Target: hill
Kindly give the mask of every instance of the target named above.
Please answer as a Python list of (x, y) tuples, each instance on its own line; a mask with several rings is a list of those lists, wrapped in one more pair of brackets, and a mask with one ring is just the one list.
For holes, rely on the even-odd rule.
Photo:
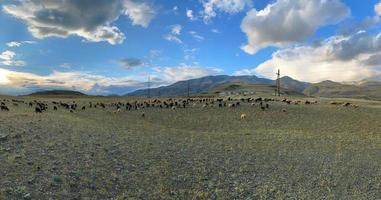
[[(168, 86), (164, 86), (156, 88), (151, 88), (149, 92), (151, 96), (186, 96), (188, 92), (188, 84), (189, 86), (190, 94), (195, 95), (206, 94), (210, 95), (214, 94), (231, 93), (271, 94), (273, 94), (275, 90), (276, 81), (264, 78), (260, 78), (256, 76), (236, 76), (221, 75), (217, 76), (210, 76), (184, 81), (180, 81)], [(284, 95), (303, 95), (319, 97), (355, 98), (381, 100), (381, 82), (377, 81), (363, 80), (363, 81), (348, 83), (340, 83), (328, 80), (317, 83), (310, 83), (299, 81), (287, 76), (281, 77), (281, 87)], [(140, 89), (124, 96), (148, 96), (148, 90), (146, 89)]]
[(304, 94), (310, 96), (330, 97), (341, 98), (359, 98), (368, 99), (381, 100), (381, 82), (373, 81), (361, 81), (356, 83), (350, 84), (346, 84), (330, 81), (323, 81), (323, 82), (312, 84), (303, 91)]
[[(216, 90), (217, 86), (222, 85), (231, 85), (235, 84), (242, 85), (275, 85), (275, 82), (276, 81), (264, 78), (260, 78), (256, 76), (237, 76), (219, 75), (217, 76), (210, 76), (184, 81), (180, 81), (168, 86), (164, 86), (156, 88), (151, 88), (149, 92), (151, 96), (183, 96), (187, 95), (188, 91), (188, 83), (189, 85), (190, 94), (197, 94), (218, 92)], [(309, 86), (309, 84), (295, 80), (289, 77), (282, 77), (281, 79), (282, 87), (288, 90), (292, 90), (300, 93)], [(128, 94), (125, 96), (148, 96), (148, 89), (141, 89)]]
[(85, 94), (77, 91), (63, 90), (50, 90), (46, 91), (41, 91), (29, 94), (28, 96), (86, 96)]
[[(311, 85), (311, 83), (303, 82), (296, 80), (288, 76), (285, 76), (280, 78), (281, 86), (283, 88), (289, 90), (295, 91), (301, 93), (307, 88)], [(274, 80), (274, 86), (275, 84), (276, 80), (275, 82)]]
[[(262, 96), (269, 96), (274, 95), (276, 90), (276, 86), (275, 85), (263, 84), (255, 84), (235, 83), (224, 83), (226, 84), (221, 84), (211, 89), (210, 89), (209, 93), (211, 94), (228, 95), (241, 94), (239, 95), (246, 94)], [(285, 88), (281, 88), (281, 94), (283, 95), (304, 96), (302, 93), (292, 90)]]

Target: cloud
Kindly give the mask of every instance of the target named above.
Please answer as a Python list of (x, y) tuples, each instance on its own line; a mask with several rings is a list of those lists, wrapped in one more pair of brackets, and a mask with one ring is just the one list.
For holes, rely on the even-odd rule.
[[(273, 54), (271, 59), (261, 64), (256, 69), (247, 69), (246, 72), (262, 75), (271, 78), (275, 78), (275, 71), (279, 68), (282, 74), (304, 81), (315, 82), (330, 80), (342, 82), (349, 81), (358, 81), (364, 79), (368, 79), (376, 76), (381, 77), (381, 34), (375, 36), (363, 31), (350, 36), (333, 36), (325, 40), (319, 45), (302, 45), (279, 50)], [(242, 69), (240, 73), (244, 72)]]
[(219, 33), (221, 32), (217, 29), (211, 29), (211, 32), (215, 33)]
[(308, 1), (304, 0), (278, 0), (272, 4), (267, 5), (263, 10), (258, 11), (253, 9), (247, 13), (241, 24), (241, 30), (247, 35), (248, 43), (240, 48), (249, 54), (254, 54), (259, 50), (270, 46), (279, 47), (284, 47), (290, 44), (302, 41), (313, 34), (318, 28), (325, 25), (337, 23), (346, 17), (350, 14), (350, 9), (339, 0), (312, 0)]
[(156, 11), (150, 6), (147, 3), (141, 2), (138, 3), (132, 0), (124, 0), (124, 8), (125, 8), (124, 12), (132, 21), (134, 25), (139, 25), (143, 27), (148, 27), (151, 21), (155, 16), (156, 15)]
[[(4, 93), (14, 95), (27, 94), (33, 92), (42, 90), (63, 89), (80, 91), (89, 94), (103, 95), (118, 94), (125, 94), (129, 92), (147, 87), (147, 75), (142, 75), (115, 77), (110, 77), (102, 75), (98, 75), (90, 72), (82, 71), (70, 71), (66, 72), (56, 71), (46, 75), (42, 75), (26, 72), (22, 72), (0, 68), (0, 93)], [(182, 65), (175, 67), (166, 67), (160, 68), (156, 67), (151, 75), (150, 83), (152, 87), (156, 87), (173, 83), (177, 81), (217, 74), (221, 73), (223, 70), (216, 68), (205, 68), (198, 66), (190, 66)]]
[(367, 16), (369, 17), (365, 17), (363, 20), (359, 21), (354, 20), (350, 20), (342, 25), (339, 30), (338, 33), (342, 35), (350, 35), (363, 30), (366, 30), (373, 27), (379, 23), (380, 22), (380, 18), (379, 16), (375, 16), (371, 17)]
[[(0, 68), (0, 93), (5, 93), (15, 95), (26, 94), (41, 90), (64, 89), (80, 91), (90, 94), (106, 95), (113, 94), (122, 94), (146, 87), (147, 84), (143, 81), (139, 80), (139, 77), (108, 77), (87, 72), (77, 71), (66, 72), (54, 71), (50, 74), (46, 75), (39, 75), (25, 72), (21, 72)], [(163, 84), (163, 81), (156, 79), (152, 81), (152, 86), (157, 86)]]
[(126, 58), (124, 59), (118, 60), (117, 63), (121, 66), (126, 69), (131, 69), (137, 67), (146, 65), (144, 63), (141, 59), (135, 58)]
[(182, 44), (183, 43), (181, 39), (177, 36), (181, 36), (182, 26), (178, 24), (171, 26), (171, 30), (169, 34), (165, 35), (164, 38), (165, 39), (168, 41), (175, 42), (179, 44)]
[(197, 20), (197, 17), (194, 16), (193, 11), (194, 10), (188, 9), (186, 11), (186, 15), (190, 21), (193, 21)]
[(187, 60), (195, 60), (196, 58), (196, 53), (200, 50), (196, 48), (191, 48), (193, 49), (184, 49), (184, 59)]
[(26, 64), (26, 62), (21, 60), (15, 60), (16, 53), (12, 51), (7, 50), (1, 53), (0, 54), (0, 64), (1, 64), (9, 66), (25, 66)]
[(200, 35), (196, 32), (194, 31), (190, 31), (189, 34), (194, 38), (199, 41), (201, 41), (205, 39), (204, 37)]
[(12, 48), (13, 47), (19, 47), (25, 44), (34, 44), (37, 42), (33, 41), (14, 41), (6, 43), (7, 46)]
[(181, 34), (182, 26), (178, 24), (174, 25), (173, 24), (171, 31), (172, 34), (175, 35), (180, 35)]
[(64, 63), (58, 66), (65, 69), (71, 69), (71, 67), (72, 67), (70, 63)]
[(162, 79), (168, 82), (176, 82), (178, 81), (191, 79), (198, 78), (211, 75), (215, 75), (220, 74), (223, 70), (218, 68), (212, 67), (208, 67), (206, 68), (198, 66), (194, 66), (182, 65), (183, 66), (171, 67), (166, 67), (162, 69), (161, 70), (162, 75), (164, 78)]
[(201, 12), (204, 22), (208, 23), (211, 19), (217, 16), (218, 11), (230, 14), (235, 14), (242, 11), (246, 8), (252, 7), (252, 1), (250, 0), (201, 0), (203, 7), (203, 11)]
[(381, 2), (377, 3), (374, 7), (374, 10), (377, 15), (380, 16), (381, 16)]
[(3, 11), (25, 22), (30, 33), (35, 37), (41, 39), (48, 37), (60, 37), (65, 38), (71, 35), (75, 35), (83, 38), (88, 41), (93, 42), (107, 41), (111, 44), (119, 44), (123, 42), (125, 38), (124, 34), (116, 26), (112, 25), (121, 15), (125, 15), (129, 17), (134, 25), (138, 25), (146, 27), (153, 18), (155, 14), (152, 8), (145, 3), (140, 3), (130, 0), (89, 0), (73, 1), (75, 0), (61, 1), (31, 0), (26, 0), (15, 4), (3, 5)]

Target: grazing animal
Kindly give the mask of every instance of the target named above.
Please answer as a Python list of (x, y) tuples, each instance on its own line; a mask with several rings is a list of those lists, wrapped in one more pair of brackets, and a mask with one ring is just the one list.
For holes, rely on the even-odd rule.
[(242, 120), (247, 118), (247, 115), (245, 114), (241, 114), (241, 118)]
[(282, 113), (283, 111), (284, 113), (288, 111), (286, 109), (282, 109)]
[(38, 113), (42, 113), (42, 109), (39, 107), (35, 107), (35, 112)]
[(121, 111), (121, 109), (119, 108), (115, 111), (113, 111), (114, 114), (122, 112)]
[(142, 118), (145, 118), (145, 113), (144, 112), (141, 114)]
[(9, 111), (9, 108), (7, 106), (3, 105), (1, 105), (0, 108), (2, 111)]
[(82, 110), (86, 110), (86, 106), (84, 106), (83, 105)]
[(58, 110), (58, 109), (55, 105), (53, 108), (54, 110)]

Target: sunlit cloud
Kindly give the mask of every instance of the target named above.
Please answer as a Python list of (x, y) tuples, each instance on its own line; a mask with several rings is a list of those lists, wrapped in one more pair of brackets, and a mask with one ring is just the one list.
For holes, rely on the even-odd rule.
[[(30, 33), (35, 37), (41, 39), (49, 37), (58, 37), (65, 38), (71, 35), (75, 35), (81, 37), (90, 42), (96, 42), (105, 41), (111, 44), (121, 44), (125, 38), (124, 33), (116, 26), (112, 24), (122, 15), (126, 15), (131, 20), (133, 25), (139, 25), (146, 28), (157, 12), (147, 3), (130, 0), (108, 0), (86, 1), (56, 1), (34, 0), (26, 0), (13, 4), (7, 4), (2, 7), (4, 12), (21, 20), (26, 24)], [(12, 46), (19, 44), (13, 43)]]

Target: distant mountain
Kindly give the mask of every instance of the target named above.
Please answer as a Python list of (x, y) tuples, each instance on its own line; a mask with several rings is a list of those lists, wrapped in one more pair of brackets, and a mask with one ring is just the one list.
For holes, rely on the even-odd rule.
[(373, 81), (364, 81), (356, 82), (351, 84), (347, 84), (330, 81), (323, 81), (323, 82), (312, 84), (303, 91), (304, 94), (310, 96), (333, 97), (357, 98), (371, 99), (380, 100), (381, 98), (381, 82)]
[[(190, 94), (195, 95), (206, 94), (213, 95), (223, 92), (248, 92), (256, 94), (273, 94), (275, 90), (276, 81), (264, 78), (260, 78), (255, 76), (236, 76), (220, 75), (218, 76), (209, 76), (196, 79), (192, 79), (187, 81), (180, 81), (168, 86), (164, 86), (156, 88), (151, 88), (149, 92), (151, 96), (187, 96), (188, 85), (189, 83)], [(299, 81), (287, 76), (280, 78), (282, 91), (286, 95), (303, 95), (319, 97), (337, 97), (360, 98), (381, 100), (381, 82), (377, 81), (365, 80), (357, 82), (345, 83), (340, 83), (328, 80), (317, 83), (310, 83)], [(141, 89), (128, 94), (125, 96), (148, 96), (148, 89)]]
[[(280, 78), (281, 86), (283, 88), (294, 91), (301, 93), (307, 88), (311, 85), (311, 83), (303, 82), (296, 80), (288, 76), (285, 76)], [(276, 80), (275, 82), (274, 80), (274, 86), (275, 84)]]
[(77, 91), (63, 90), (50, 90), (46, 91), (41, 91), (30, 94), (27, 96), (86, 96), (85, 94)]
[[(190, 94), (197, 94), (206, 93), (212, 88), (216, 87), (217, 85), (229, 83), (235, 83), (258, 84), (269, 84), (269, 85), (273, 83), (273, 81), (268, 79), (256, 77), (257, 76), (237, 76), (220, 75), (216, 76), (208, 76), (196, 79), (193, 79), (185, 81), (180, 81), (168, 86), (164, 86), (156, 88), (150, 88), (149, 92), (151, 96), (183, 96), (187, 95), (188, 91), (188, 83), (189, 85)], [(148, 89), (141, 89), (143, 90), (138, 90), (131, 93), (127, 94), (127, 96), (148, 96)]]
[[(252, 94), (260, 96), (269, 96), (274, 95), (276, 90), (276, 86), (272, 84), (256, 84), (236, 83), (226, 83), (218, 85), (217, 86), (209, 90), (208, 94)], [(299, 92), (285, 88), (281, 88), (281, 94), (284, 95), (300, 96), (304, 96), (305, 95), (300, 92)]]

